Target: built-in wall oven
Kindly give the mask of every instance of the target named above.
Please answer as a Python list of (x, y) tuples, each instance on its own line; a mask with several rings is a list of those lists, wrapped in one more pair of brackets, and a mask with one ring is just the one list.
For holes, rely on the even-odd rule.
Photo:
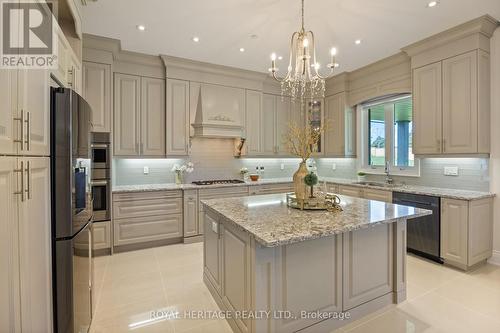
[(92, 178), (92, 190), (94, 213), (94, 222), (111, 220), (111, 192), (110, 145), (109, 133), (92, 133), (91, 156)]

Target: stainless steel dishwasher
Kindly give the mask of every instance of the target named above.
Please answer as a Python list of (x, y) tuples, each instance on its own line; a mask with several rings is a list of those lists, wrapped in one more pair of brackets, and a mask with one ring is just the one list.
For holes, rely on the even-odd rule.
[(398, 192), (393, 192), (393, 203), (403, 205), (432, 210), (432, 215), (407, 220), (407, 251), (414, 254), (430, 259), (439, 263), (443, 263), (440, 253), (440, 198), (438, 197)]

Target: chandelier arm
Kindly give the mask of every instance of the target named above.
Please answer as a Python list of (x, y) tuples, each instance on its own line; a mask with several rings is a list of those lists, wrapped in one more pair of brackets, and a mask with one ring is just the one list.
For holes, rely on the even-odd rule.
[(334, 69), (332, 68), (331, 68), (329, 73), (325, 76), (321, 75), (318, 70), (317, 72), (316, 70), (316, 74), (318, 78), (325, 80), (331, 78), (332, 74), (334, 73)]
[(304, 19), (304, 0), (302, 0), (302, 4), (301, 11), (302, 15), (301, 16), (301, 23), (302, 31), (303, 31), (305, 26)]
[(276, 72), (274, 70), (272, 73), (272, 77), (277, 81), (281, 83), (282, 82), (284, 82), (286, 78), (280, 78), (278, 77)]

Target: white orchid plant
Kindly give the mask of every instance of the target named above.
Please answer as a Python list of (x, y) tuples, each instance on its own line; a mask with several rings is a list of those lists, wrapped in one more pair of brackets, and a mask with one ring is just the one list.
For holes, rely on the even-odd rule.
[(174, 164), (172, 168), (172, 172), (179, 173), (177, 174), (192, 173), (194, 170), (194, 165), (192, 162), (188, 162), (188, 163), (182, 165)]

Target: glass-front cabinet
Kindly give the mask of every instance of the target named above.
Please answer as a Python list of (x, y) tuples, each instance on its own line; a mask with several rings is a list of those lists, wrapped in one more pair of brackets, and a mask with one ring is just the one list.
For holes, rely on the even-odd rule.
[[(312, 129), (319, 132), (324, 124), (324, 106), (323, 99), (316, 99), (312, 100), (310, 99), (306, 101), (306, 122), (310, 125)], [(324, 155), (324, 133), (323, 133), (318, 143), (317, 152), (313, 155), (318, 156)]]

